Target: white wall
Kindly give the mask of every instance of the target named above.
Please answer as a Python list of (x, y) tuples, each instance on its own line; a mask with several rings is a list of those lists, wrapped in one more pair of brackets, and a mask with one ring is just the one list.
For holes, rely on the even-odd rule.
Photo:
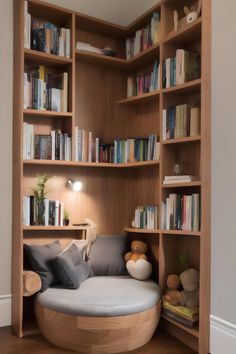
[(236, 76), (235, 64), (236, 52), (235, 38), (236, 34), (235, 20), (236, 6), (235, 0), (213, 0), (213, 34), (212, 47), (213, 51), (212, 80), (212, 174), (212, 266), (211, 293), (211, 311), (212, 315), (211, 324), (211, 350), (213, 354), (236, 354), (236, 303), (235, 299), (236, 289), (236, 222), (236, 162), (235, 158), (236, 148), (236, 92), (235, 88)]

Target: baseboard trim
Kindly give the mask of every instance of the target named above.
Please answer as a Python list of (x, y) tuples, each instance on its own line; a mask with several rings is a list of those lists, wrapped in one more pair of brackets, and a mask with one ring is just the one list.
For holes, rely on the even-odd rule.
[(10, 326), (11, 324), (11, 295), (0, 295), (0, 327)]
[(236, 342), (236, 325), (233, 324), (215, 316), (211, 315), (210, 320), (211, 325), (210, 326), (210, 353), (213, 354), (220, 354), (224, 353), (231, 354), (235, 354)]

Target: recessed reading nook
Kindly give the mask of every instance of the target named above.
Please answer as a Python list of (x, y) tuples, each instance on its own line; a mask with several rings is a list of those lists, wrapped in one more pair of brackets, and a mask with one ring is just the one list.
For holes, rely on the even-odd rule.
[(67, 349), (74, 349), (83, 353), (105, 353), (126, 352), (140, 347), (148, 342), (157, 329), (161, 327), (200, 354), (209, 353), (209, 255), (210, 233), (209, 225), (210, 205), (210, 26), (211, 10), (210, 1), (162, 0), (126, 28), (36, 0), (14, 0), (14, 140), (13, 273), (12, 278), (13, 294), (12, 320), (15, 333), (22, 337), (40, 332), (51, 342)]

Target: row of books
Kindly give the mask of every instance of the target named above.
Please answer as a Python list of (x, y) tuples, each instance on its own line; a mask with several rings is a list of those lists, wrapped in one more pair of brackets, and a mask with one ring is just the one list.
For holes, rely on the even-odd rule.
[(194, 80), (200, 78), (201, 74), (201, 64), (200, 57), (199, 53), (197, 53), (181, 49), (177, 49), (175, 56), (166, 59), (163, 63), (163, 87), (168, 88), (177, 85), (183, 84), (189, 81)]
[(52, 54), (70, 58), (70, 53), (71, 33), (70, 29), (64, 28), (60, 28), (52, 23), (41, 20), (36, 18), (32, 18), (29, 12), (28, 7), (28, 1), (24, 1), (24, 48), (36, 50), (50, 54)]
[(185, 326), (189, 328), (193, 328), (197, 326), (199, 322), (199, 308), (188, 308), (184, 306), (174, 306), (170, 304), (167, 300), (163, 299), (162, 304), (162, 311), (163, 315)]
[(67, 133), (63, 133), (59, 130), (54, 130), (49, 134), (34, 134), (34, 126), (25, 122), (24, 121), (23, 128), (23, 159), (29, 160), (33, 159), (48, 160), (59, 160), (72, 161), (72, 140)]
[(162, 230), (178, 230), (195, 231), (199, 231), (200, 227), (200, 197), (198, 193), (191, 194), (193, 195), (171, 194), (169, 196), (164, 203), (162, 201)]
[(68, 73), (66, 72), (59, 74), (50, 73), (46, 72), (44, 66), (40, 65), (32, 68), (27, 72), (24, 73), (24, 109), (46, 110), (60, 112), (68, 112)]
[[(42, 207), (36, 200), (34, 196), (23, 196), (23, 225), (28, 226), (33, 226), (39, 224), (43, 226), (63, 226), (64, 212), (64, 202), (50, 200), (46, 198), (42, 202), (43, 204), (43, 211), (38, 209)], [(40, 218), (38, 217), (41, 213)]]
[(160, 13), (158, 12), (154, 12), (152, 17), (148, 25), (139, 30), (135, 32), (135, 37), (129, 38), (126, 39), (126, 59), (131, 59), (131, 58), (159, 42), (160, 40), (161, 27), (160, 20)]
[(151, 135), (147, 138), (131, 138), (124, 140), (118, 139), (114, 140), (114, 144), (102, 144), (98, 138), (93, 137), (92, 132), (87, 131), (76, 126), (75, 131), (75, 157), (76, 161), (89, 162), (101, 162), (120, 163), (124, 163), (140, 161), (155, 160), (159, 160), (160, 154), (160, 146), (159, 139), (156, 134)]
[(193, 107), (187, 104), (169, 107), (163, 110), (163, 140), (173, 139), (191, 136), (196, 136), (200, 134), (200, 107)]
[(134, 220), (131, 226), (137, 229), (147, 229), (151, 230), (158, 229), (158, 207), (156, 206), (138, 206), (135, 210), (135, 215)]
[(153, 70), (150, 72), (139, 74), (135, 76), (130, 76), (128, 77), (127, 86), (127, 97), (130, 97), (145, 93), (153, 92), (155, 90), (160, 89), (160, 67), (159, 60), (156, 60), (153, 67)]

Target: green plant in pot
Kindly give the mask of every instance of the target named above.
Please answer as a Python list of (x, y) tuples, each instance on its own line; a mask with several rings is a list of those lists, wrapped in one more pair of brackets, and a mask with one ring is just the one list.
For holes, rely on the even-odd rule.
[(45, 190), (46, 184), (51, 177), (45, 174), (46, 175), (38, 175), (37, 178), (37, 183), (36, 188), (33, 189), (35, 200), (35, 224), (38, 225), (45, 225), (45, 198), (47, 193)]
[(66, 209), (64, 212), (64, 217), (63, 222), (64, 226), (68, 226), (70, 222), (69, 215), (68, 211)]

